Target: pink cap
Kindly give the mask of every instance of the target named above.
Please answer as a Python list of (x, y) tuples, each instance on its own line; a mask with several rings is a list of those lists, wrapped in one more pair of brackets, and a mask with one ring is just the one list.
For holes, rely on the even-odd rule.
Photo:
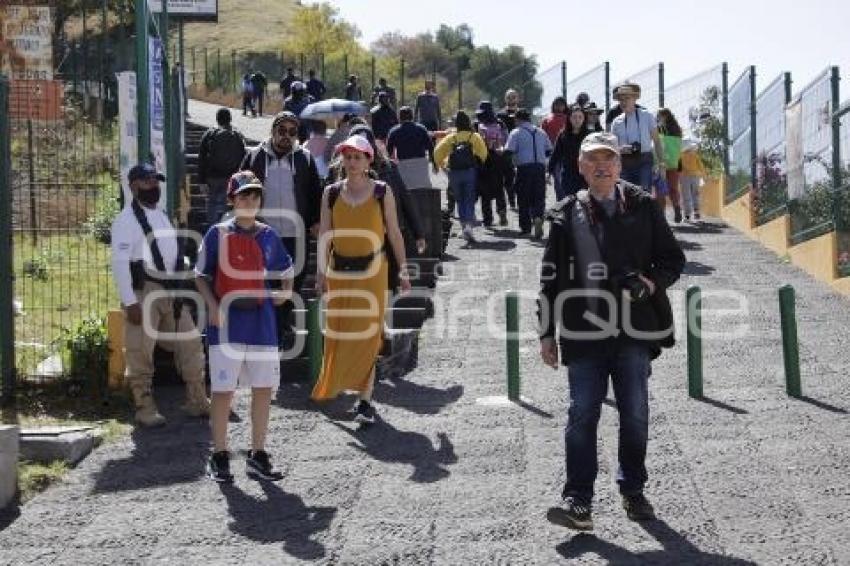
[(337, 145), (335, 149), (335, 153), (341, 153), (350, 150), (355, 150), (367, 154), (371, 160), (374, 156), (372, 147), (368, 140), (364, 137), (359, 135), (353, 135), (343, 142)]

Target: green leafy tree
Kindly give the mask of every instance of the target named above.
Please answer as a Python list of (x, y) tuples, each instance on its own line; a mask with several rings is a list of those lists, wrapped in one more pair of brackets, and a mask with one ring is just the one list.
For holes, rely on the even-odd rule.
[(492, 100), (501, 103), (505, 92), (508, 88), (513, 88), (520, 92), (522, 100), (521, 104), (530, 108), (541, 105), (542, 86), (534, 79), (537, 69), (537, 64), (535, 59), (526, 55), (523, 46), (510, 45), (502, 50), (498, 50), (488, 46), (482, 46), (475, 49), (470, 62), (470, 74), (476, 86)]

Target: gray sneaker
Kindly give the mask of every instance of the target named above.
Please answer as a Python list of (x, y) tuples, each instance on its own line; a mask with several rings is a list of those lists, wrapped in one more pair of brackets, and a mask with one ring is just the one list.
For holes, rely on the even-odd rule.
[(542, 239), (544, 234), (543, 225), (543, 219), (539, 217), (533, 220), (534, 239)]

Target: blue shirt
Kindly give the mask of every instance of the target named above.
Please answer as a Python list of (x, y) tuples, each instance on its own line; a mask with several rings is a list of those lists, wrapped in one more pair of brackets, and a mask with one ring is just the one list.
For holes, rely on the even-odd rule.
[(432, 149), (432, 144), (430, 136), (426, 128), (420, 124), (412, 122), (402, 122), (392, 128), (389, 132), (386, 145), (388, 153), (392, 156), (394, 151), (396, 153), (395, 157), (399, 160), (404, 160), (425, 157)]
[[(258, 308), (244, 309), (231, 306), (226, 315), (223, 328), (207, 326), (207, 339), (210, 346), (225, 343), (264, 346), (278, 346), (278, 341), (275, 308), (271, 297), (266, 297)], [(269, 288), (269, 279), (279, 279), (285, 271), (292, 269), (292, 261), (276, 232), (269, 226), (258, 223), (259, 229), (255, 232), (254, 236), (263, 254), (266, 273), (266, 288)], [(220, 228), (232, 232), (246, 233), (233, 219), (211, 227), (205, 235), (199, 252), (196, 273), (206, 278), (209, 283), (214, 283), (219, 261)], [(221, 331), (227, 331), (227, 336), (221, 336)]]
[(528, 123), (522, 123), (511, 131), (504, 149), (514, 153), (515, 164), (519, 166), (537, 163), (546, 165), (547, 156), (552, 152), (552, 144), (547, 134), (541, 129)]

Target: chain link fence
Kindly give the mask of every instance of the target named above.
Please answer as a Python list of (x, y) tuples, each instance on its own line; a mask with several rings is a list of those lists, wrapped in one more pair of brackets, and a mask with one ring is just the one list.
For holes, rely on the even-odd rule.
[(641, 89), (641, 96), (638, 103), (651, 113), (655, 114), (659, 108), (663, 106), (663, 63), (657, 63), (641, 71), (637, 72), (622, 79), (614, 84), (620, 84), (627, 81), (639, 85)]
[(583, 92), (588, 94), (590, 100), (596, 103), (598, 108), (604, 108), (606, 112), (610, 109), (610, 64), (607, 62), (593, 68), (572, 80), (567, 83), (567, 96), (569, 101), (574, 101), (579, 94)]
[(732, 85), (728, 90), (729, 158), (730, 168), (724, 197), (727, 205), (750, 191), (753, 185), (755, 157), (754, 145), (755, 141), (755, 132), (752, 126), (755, 119), (755, 67), (748, 67)]
[(837, 81), (837, 69), (826, 69), (796, 96), (786, 108), (786, 140), (787, 178), (789, 202), (788, 206), (791, 228), (791, 244), (797, 244), (827, 233), (834, 229), (832, 158), (832, 115), (838, 105), (833, 103), (833, 83)]
[(752, 201), (756, 225), (763, 225), (787, 213), (787, 179), (785, 127), (785, 108), (791, 97), (791, 78), (789, 73), (783, 73), (772, 81), (758, 96), (756, 102), (756, 118), (757, 175), (752, 195)]
[(116, 58), (103, 59), (98, 49), (75, 42), (58, 50), (58, 64), (45, 79), (26, 79), (37, 71), (22, 64), (15, 68), (10, 83), (8, 113), (11, 180), (8, 197), (11, 203), (10, 241), (4, 243), (3, 253), (12, 255), (14, 322), (14, 363), (19, 380), (40, 381), (61, 377), (68, 372), (68, 360), (63, 359), (63, 343), (88, 319), (100, 320), (117, 303), (110, 268), (109, 228), (118, 208), (118, 127), (114, 74), (125, 63)]
[(534, 81), (541, 90), (539, 102), (532, 110), (535, 116), (540, 117), (544, 116), (550, 112), (552, 102), (559, 96), (566, 97), (566, 61), (561, 61), (534, 76)]

